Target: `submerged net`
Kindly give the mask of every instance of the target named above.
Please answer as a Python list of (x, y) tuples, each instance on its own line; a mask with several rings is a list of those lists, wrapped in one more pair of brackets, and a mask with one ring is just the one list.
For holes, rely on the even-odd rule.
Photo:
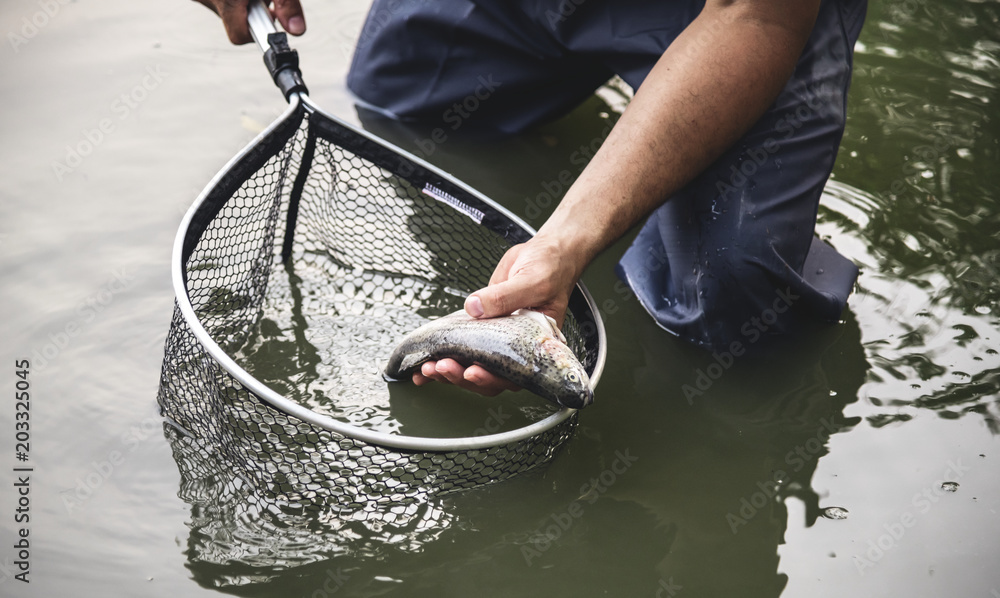
[[(571, 435), (577, 418), (532, 401), (513, 404), (500, 423), (552, 422), (497, 445), (456, 448), (454, 444), (407, 446), (405, 432), (419, 426), (402, 421), (415, 404), (404, 391), (390, 391), (378, 373), (396, 342), (416, 325), (459, 308), (466, 294), (485, 285), (505, 249), (530, 237), (528, 231), (492, 203), (444, 175), (326, 117), (300, 100), (286, 115), (221, 173), (202, 197), (182, 233), (174, 260), (182, 286), (166, 345), (158, 399), (165, 415), (202, 451), (218, 456), (263, 497), (354, 512), (419, 502), (422, 497), (495, 482), (545, 463)], [(588, 297), (578, 289), (572, 298), (563, 333), (592, 376), (602, 360), (600, 322)], [(375, 442), (352, 435), (351, 429), (379, 431), (389, 440)], [(456, 435), (474, 439), (487, 431), (471, 426)], [(346, 427), (329, 424), (325, 417), (350, 425)], [(421, 411), (416, 419), (434, 417)]]

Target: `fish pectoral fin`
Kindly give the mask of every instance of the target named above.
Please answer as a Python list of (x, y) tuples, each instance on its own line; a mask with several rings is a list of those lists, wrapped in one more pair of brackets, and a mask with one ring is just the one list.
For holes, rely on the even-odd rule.
[(403, 359), (400, 365), (400, 372), (406, 372), (417, 367), (432, 358), (431, 352), (425, 351), (419, 351), (406, 355)]

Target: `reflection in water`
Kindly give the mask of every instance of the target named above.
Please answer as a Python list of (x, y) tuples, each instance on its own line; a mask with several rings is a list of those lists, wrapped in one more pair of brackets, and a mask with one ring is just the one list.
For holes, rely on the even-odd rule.
[[(259, 507), (269, 521), (238, 533), (239, 518), (221, 514), (243, 500), (231, 493), (211, 510), (192, 498), (193, 526), (189, 564), (200, 584), (253, 583), (240, 593), (313, 596), (338, 570), (347, 576), (337, 595), (453, 596), (655, 596), (660, 588), (678, 586), (683, 596), (779, 596), (791, 577), (812, 578), (812, 570), (782, 568), (777, 554), (789, 526), (789, 512), (802, 512), (811, 527), (845, 526), (887, 506), (877, 499), (829, 504), (812, 482), (831, 440), (863, 425), (888, 438), (893, 427), (930, 412), (946, 419), (976, 418), (998, 434), (1000, 278), (1000, 213), (996, 192), (1000, 185), (1000, 139), (995, 112), (1000, 65), (1000, 10), (995, 3), (953, 2), (874, 2), (857, 54), (848, 125), (836, 172), (823, 200), (818, 233), (862, 266), (862, 275), (841, 324), (759, 361), (739, 360), (689, 405), (681, 388), (713, 363), (712, 357), (679, 344), (649, 325), (647, 316), (614, 288), (610, 257), (600, 257), (587, 282), (600, 304), (609, 299), (609, 360), (595, 406), (584, 414), (576, 435), (551, 468), (428, 504), (424, 511), (406, 515), (409, 539), (394, 544), (381, 529), (324, 525), (318, 515), (301, 516), (297, 530), (320, 530), (312, 536), (277, 523), (276, 509)], [(564, 171), (579, 172), (569, 156), (600, 136), (611, 108), (591, 100), (574, 117), (517, 139), (466, 145), (456, 137), (427, 157), (539, 224), (553, 205), (537, 211), (541, 182), (558, 181)], [(637, 461), (601, 492), (592, 492), (592, 481), (613, 466), (616, 452), (627, 450)], [(388, 123), (365, 122), (367, 126), (415, 151), (419, 133)], [(259, 545), (282, 544), (307, 558), (243, 561)], [(824, 579), (831, 596), (851, 580)], [(236, 550), (224, 543), (235, 537), (247, 548)], [(932, 558), (948, 554), (927, 544)], [(903, 588), (919, 592), (921, 580)], [(785, 506), (798, 500), (805, 509)]]
[[(211, 587), (253, 586), (252, 594), (311, 595), (336, 575), (343, 595), (536, 595), (539, 588), (560, 589), (562, 595), (652, 595), (663, 582), (680, 584), (689, 595), (779, 595), (787, 580), (778, 571), (777, 551), (786, 525), (784, 501), (797, 499), (805, 503), (808, 523), (814, 525), (826, 507), (811, 486), (811, 477), (831, 435), (847, 432), (858, 421), (843, 418), (844, 404), (853, 400), (864, 371), (857, 327), (851, 321), (810, 342), (798, 344), (763, 361), (738, 361), (691, 406), (683, 398), (677, 372), (695, 372), (713, 363), (701, 351), (666, 342), (658, 331), (648, 330), (627, 346), (616, 347), (610, 382), (617, 389), (629, 381), (642, 392), (599, 412), (599, 421), (582, 429), (555, 467), (517, 477), (502, 484), (387, 509), (351, 513), (277, 502), (256, 492), (199, 443), (171, 429), (166, 432), (182, 475), (181, 497), (192, 506), (187, 563), (200, 585)], [(627, 579), (619, 573), (622, 561), (630, 563)], [(664, 359), (676, 365), (669, 373), (660, 366)]]
[[(603, 279), (589, 285), (600, 303), (610, 298), (619, 310), (612, 321), (610, 357), (597, 404), (585, 413), (577, 435), (551, 467), (487, 487), (426, 501), (390, 526), (376, 516), (358, 521), (330, 511), (280, 508), (248, 490), (219, 490), (220, 484), (247, 489), (223, 468), (210, 482), (209, 500), (193, 499), (189, 565), (201, 585), (253, 585), (253, 594), (312, 595), (340, 571), (343, 595), (556, 595), (654, 595), (659, 588), (681, 585), (686, 595), (779, 595), (787, 580), (779, 571), (778, 549), (787, 524), (786, 500), (803, 502), (808, 525), (837, 525), (827, 514), (859, 508), (852, 504), (828, 505), (812, 487), (812, 477), (832, 435), (846, 433), (860, 420), (843, 416), (844, 405), (855, 401), (867, 370), (858, 326), (849, 312), (844, 323), (772, 353), (768, 359), (739, 358), (690, 405), (682, 388), (714, 362), (712, 356), (671, 339), (644, 320), (647, 316), (613, 289), (613, 281)], [(571, 148), (600, 133), (585, 128), (568, 135)], [(615, 464), (622, 453), (636, 459), (626, 470)], [(566, 165), (549, 158), (556, 173)]]
[[(654, 513), (659, 526), (677, 526), (677, 538), (656, 566), (662, 578), (672, 578), (695, 596), (739, 595), (778, 596), (788, 580), (778, 569), (777, 547), (782, 544), (788, 516), (785, 502), (798, 499), (805, 507), (805, 525), (828, 524), (822, 517), (829, 506), (851, 510), (855, 505), (825, 505), (811, 482), (820, 459), (827, 454), (830, 437), (849, 432), (860, 420), (843, 416), (844, 406), (854, 401), (865, 370), (857, 326), (849, 314), (845, 322), (814, 337), (797, 341), (761, 359), (739, 359), (690, 406), (678, 402), (679, 393), (673, 390), (717, 362), (714, 358), (683, 350), (672, 356), (669, 350), (656, 350), (654, 343), (663, 343), (652, 333), (646, 335), (649, 363), (637, 369), (636, 384), (650, 393), (647, 417), (656, 422), (633, 440), (636, 453), (648, 457), (638, 464), (637, 476), (626, 481), (620, 493)], [(643, 426), (637, 418), (617, 423), (616, 428)], [(673, 375), (658, 373), (662, 363), (673, 363)]]
[[(320, 139), (306, 147), (314, 147), (302, 188), (289, 264), (272, 272), (262, 298), (261, 317), (253, 322), (247, 342), (234, 350), (234, 357), (250, 374), (299, 405), (354, 425), (386, 433), (401, 433), (403, 423), (391, 415), (390, 391), (381, 375), (391, 350), (407, 333), (432, 318), (459, 310), (466, 294), (487, 284), (494, 267), (509, 246), (528, 234), (488, 205), (468, 206), (479, 199), (451, 190), (465, 201), (443, 191), (427, 192), (413, 166), (402, 167), (398, 157), (384, 157), (371, 150), (367, 159), (338, 145), (335, 139)], [(568, 342), (588, 368), (593, 368), (598, 355), (596, 328), (586, 328), (590, 310), (576, 293), (564, 329)], [(466, 414), (476, 422), (468, 427), (434, 435), (411, 423), (408, 435), (467, 437), (490, 415), (481, 401), (466, 401)], [(503, 422), (510, 431), (555, 412), (548, 408), (510, 409)], [(394, 172), (384, 165), (396, 161)], [(435, 185), (448, 186), (434, 178)]]
[(435, 539), (451, 525), (452, 516), (440, 508), (439, 500), (423, 496), (384, 509), (373, 504), (364, 509), (338, 509), (328, 506), (322, 508), (307, 502), (291, 503), (268, 498), (240, 476), (222, 459), (214, 448), (166, 424), (165, 433), (181, 475), (179, 497), (192, 507), (187, 554), (190, 567), (202, 585), (219, 587), (266, 582), (280, 571), (348, 553), (354, 558), (374, 558), (388, 546), (406, 552), (419, 550), (422, 545)]
[[(158, 401), (172, 424), (165, 429), (181, 474), (181, 497), (192, 506), (190, 565), (222, 565), (226, 571), (209, 568), (206, 585), (257, 583), (270, 577), (268, 572), (297, 567), (337, 554), (369, 558), (386, 548), (405, 551), (416, 550), (449, 527), (452, 517), (440, 508), (442, 497), (450, 493), (498, 482), (548, 463), (574, 431), (575, 416), (528, 438), (479, 449), (444, 451), (414, 451), (369, 444), (302, 421), (266, 403), (211, 359), (177, 310), (169, 333)], [(241, 572), (246, 566), (256, 569), (253, 576), (230, 573), (229, 567)]]
[[(932, 409), (945, 418), (957, 418), (967, 413), (977, 413), (994, 434), (1000, 433), (1000, 409), (995, 396), (1000, 387), (1000, 355), (997, 351), (1000, 334), (997, 330), (996, 295), (1000, 290), (998, 272), (991, 263), (1000, 255), (997, 249), (965, 257), (965, 263), (945, 260), (943, 254), (930, 254), (947, 266), (911, 269), (891, 253), (869, 247), (851, 236), (861, 235), (884, 210), (878, 198), (834, 181), (825, 190), (824, 209), (825, 221), (818, 227), (819, 233), (843, 240), (844, 253), (862, 265), (863, 273), (851, 306), (867, 332), (865, 341), (871, 373), (859, 392), (874, 408), (866, 417), (876, 427), (912, 419), (916, 409)], [(942, 227), (947, 228), (948, 220), (941, 220)]]
[(871, 5), (866, 31), (858, 45), (848, 127), (836, 175), (844, 182), (829, 185), (821, 214), (821, 232), (834, 238), (862, 268), (858, 291), (850, 304), (862, 325), (871, 374), (859, 393), (871, 406), (868, 419), (875, 427), (910, 419), (926, 408), (949, 420), (976, 413), (994, 434), (1000, 433), (998, 326), (1000, 316), (1000, 208), (996, 191), (1000, 186), (1000, 126), (995, 115), (1000, 77), (1000, 14), (995, 3), (951, 2), (884, 2)]
[[(294, 401), (310, 406), (299, 390), (316, 395), (314, 382), (322, 382), (361, 403), (340, 400), (329, 411), (351, 421), (373, 413), (404, 431), (405, 417), (420, 411), (403, 408), (393, 415), (389, 392), (379, 370), (395, 340), (425, 311), (484, 284), (504, 249), (523, 232), (496, 210), (433, 173), (423, 172), (363, 140), (337, 136), (337, 125), (312, 112), (307, 127), (300, 107), (268, 138), (260, 153), (248, 152), (206, 196), (185, 232), (185, 290), (200, 324), (235, 360)], [(530, 436), (477, 448), (401, 450), (388, 441), (375, 445), (299, 415), (213, 355), (177, 307), (167, 340), (158, 399), (163, 412), (177, 428), (170, 430), (183, 479), (182, 494), (194, 507), (193, 561), (261, 569), (251, 580), (267, 579), (266, 569), (282, 570), (340, 552), (367, 558), (384, 546), (413, 551), (449, 525), (436, 500), (450, 492), (498, 482), (548, 462), (576, 427), (572, 413)], [(586, 329), (589, 305), (573, 305), (565, 336), (589, 350), (578, 354), (591, 371), (595, 368), (597, 328)], [(282, 212), (295, 224), (294, 235), (284, 235), (289, 265), (278, 269), (274, 240)], [(488, 402), (474, 401), (489, 417), (476, 418), (485, 433), (497, 431), (515, 416), (487, 410)], [(453, 195), (448, 202), (430, 198), (404, 176), (426, 177)], [(294, 177), (299, 203), (286, 199), (287, 181)], [(410, 174), (391, 173), (384, 164), (393, 160)], [(476, 219), (454, 207), (475, 203)], [(246, 576), (224, 574), (225, 583), (244, 583)], [(551, 411), (522, 410), (533, 421)], [(473, 425), (462, 437), (479, 435)], [(319, 370), (328, 366), (328, 380)]]

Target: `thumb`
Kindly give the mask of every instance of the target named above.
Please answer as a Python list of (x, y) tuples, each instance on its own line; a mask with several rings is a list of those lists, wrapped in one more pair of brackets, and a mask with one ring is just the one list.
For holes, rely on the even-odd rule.
[(538, 300), (538, 292), (535, 286), (528, 285), (515, 279), (510, 279), (506, 281), (488, 286), (469, 295), (465, 302), (465, 310), (471, 317), (495, 317), (507, 315), (521, 308), (532, 307), (532, 303)]
[(284, 30), (293, 35), (302, 35), (306, 29), (303, 10), (299, 0), (273, 0), (274, 7), (273, 11), (274, 15), (281, 24)]

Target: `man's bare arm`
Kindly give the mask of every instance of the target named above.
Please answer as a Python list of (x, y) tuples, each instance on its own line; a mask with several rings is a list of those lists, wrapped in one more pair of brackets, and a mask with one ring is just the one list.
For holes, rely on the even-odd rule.
[[(521, 307), (535, 307), (561, 321), (573, 286), (593, 258), (705, 169), (754, 125), (776, 98), (791, 75), (815, 23), (821, 0), (709, 0), (701, 13), (661, 56), (599, 151), (534, 238), (511, 249), (498, 266), (489, 286), (470, 295), (465, 304), (470, 316), (501, 316)], [(427, 363), (413, 381), (421, 385), (429, 380), (446, 381), (491, 395), (510, 385), (476, 365), (466, 369), (450, 359)]]

